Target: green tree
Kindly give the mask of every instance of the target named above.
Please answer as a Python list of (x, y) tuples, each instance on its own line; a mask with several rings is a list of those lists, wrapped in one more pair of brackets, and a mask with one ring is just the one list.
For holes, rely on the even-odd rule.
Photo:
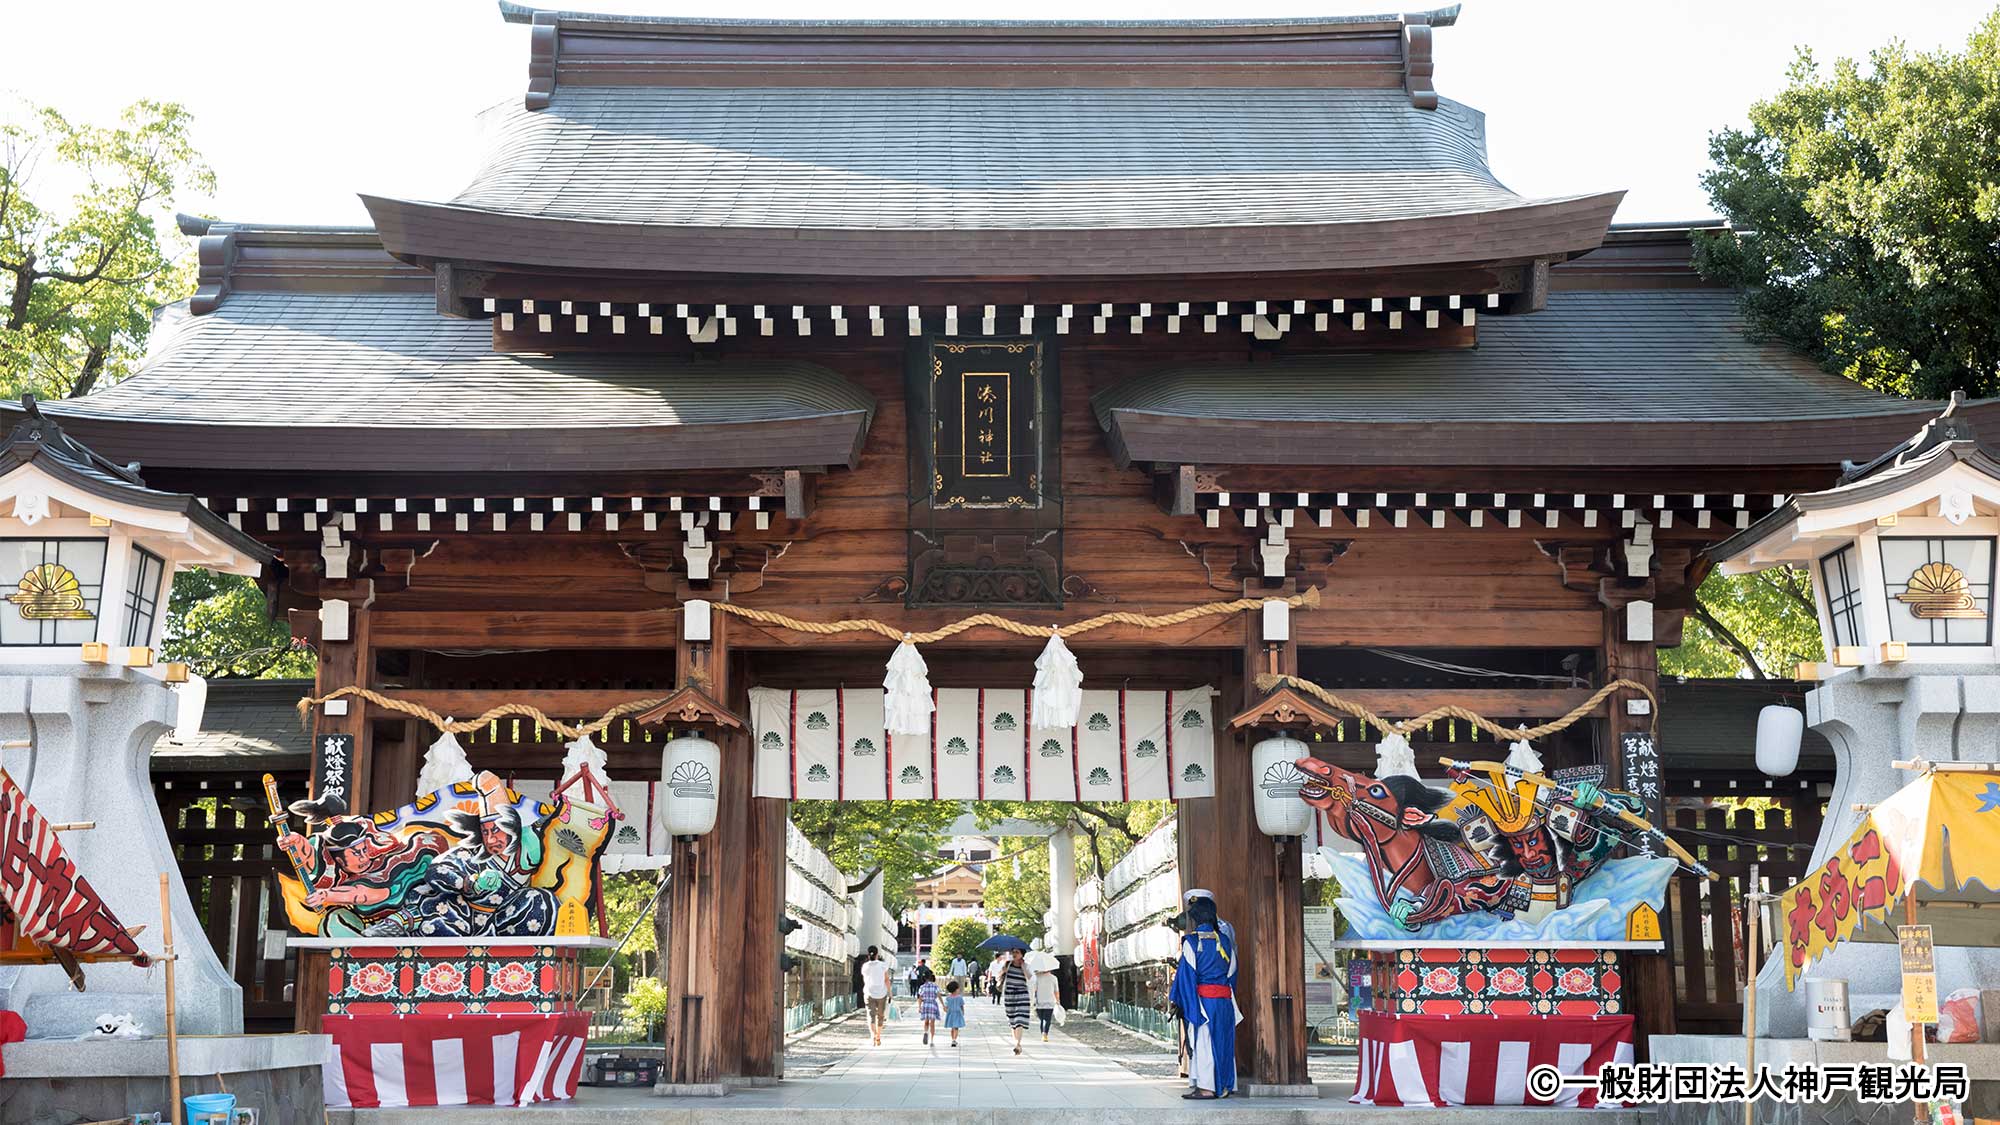
[(311, 648), (293, 642), (288, 625), (267, 615), (264, 594), (249, 578), (193, 568), (176, 574), (169, 597), (162, 651), (166, 659), (187, 662), (196, 673), (207, 678), (263, 678), (312, 677), (317, 663)]
[(1821, 637), (1810, 580), (1804, 572), (1789, 568), (1774, 568), (1753, 574), (1732, 577), (1712, 572), (1698, 589), (1683, 632), (1683, 643), (1677, 648), (1660, 650), (1660, 667), (1665, 675), (1732, 678), (1747, 673), (1755, 678), (1789, 677), (1797, 663), (1821, 659)]
[(971, 805), (975, 820), (981, 827), (989, 827), (1006, 819), (1023, 820), (1048, 826), (1051, 830), (1067, 827), (1084, 835), (1086, 845), (1078, 850), (1078, 878), (1099, 877), (1139, 840), (1173, 813), (1169, 801), (1117, 802), (1076, 802), (1042, 801), (1033, 802), (981, 801)]
[(169, 221), (176, 193), (213, 191), (215, 177), (192, 147), (189, 112), (177, 104), (141, 101), (127, 108), (115, 127), (72, 123), (54, 109), (25, 105), (0, 123), (0, 388), (12, 396), (29, 390), (50, 398), (82, 396), (98, 384), (123, 377), (142, 353), (156, 309), (188, 293), (193, 279)]
[(1976, 396), (2000, 392), (2000, 118), (2000, 10), (1978, 25), (1965, 50), (1915, 54), (1898, 42), (1871, 53), (1867, 66), (1842, 58), (1826, 73), (1801, 49), (1781, 93), (1750, 108), (1748, 129), (1726, 128), (1711, 136), (1712, 167), (1702, 182), (1732, 229), (1698, 239), (1695, 263), (1704, 276), (1742, 288), (1745, 323), (1753, 335), (1784, 342), (1853, 380), (1894, 393), (1939, 397), (1957, 388)]
[(864, 801), (794, 801), (790, 807), (792, 821), (807, 838), (850, 877), (849, 892), (863, 892), (877, 877), (883, 880), (884, 907), (897, 916), (911, 904), (910, 885), (916, 879), (933, 873), (943, 862), (937, 854), (945, 842), (945, 831), (964, 811), (958, 803), (937, 801), (868, 802)]
[[(955, 958), (963, 958), (970, 962), (987, 960), (991, 957), (977, 948), (989, 936), (986, 926), (970, 918), (955, 918), (942, 924), (936, 934), (930, 959), (934, 967), (949, 966)], [(943, 973), (944, 968), (938, 968), (937, 972)]]
[(1050, 907), (1049, 850), (1042, 838), (1019, 838), (1011, 840), (1012, 850), (984, 866), (984, 907), (990, 922), (996, 930), (1033, 942), (1045, 935), (1047, 927), (1043, 919)]

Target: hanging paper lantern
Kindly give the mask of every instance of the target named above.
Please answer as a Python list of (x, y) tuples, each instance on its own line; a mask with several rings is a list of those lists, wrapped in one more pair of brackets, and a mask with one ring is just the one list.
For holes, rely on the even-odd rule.
[(682, 736), (669, 742), (663, 750), (662, 781), (663, 799), (660, 805), (660, 824), (669, 835), (678, 837), (704, 835), (712, 830), (716, 822), (718, 807), (717, 787), (721, 759), (720, 749), (714, 742), (696, 736)]
[(1052, 633), (1047, 645), (1037, 659), (1031, 703), (1035, 727), (1046, 729), (1075, 727), (1082, 706), (1081, 675), (1079, 664), (1058, 633)]
[(885, 724), (888, 733), (913, 736), (929, 734), (934, 701), (926, 663), (906, 634), (888, 662), (884, 683), (885, 693)]
[(1797, 767), (1804, 729), (1804, 714), (1800, 711), (1787, 705), (1775, 704), (1761, 708), (1757, 728), (1755, 758), (1758, 768), (1769, 777), (1779, 778), (1789, 776)]
[(176, 695), (176, 718), (173, 735), (175, 741), (185, 743), (198, 736), (203, 724), (207, 694), (207, 684), (205, 678), (190, 672), (186, 681), (173, 688)]
[(1315, 809), (1300, 798), (1301, 788), (1307, 779), (1296, 763), (1298, 759), (1311, 756), (1306, 744), (1285, 734), (1259, 741), (1252, 747), (1252, 771), (1256, 788), (1254, 803), (1258, 829), (1265, 834), (1274, 837), (1302, 836), (1310, 829)]

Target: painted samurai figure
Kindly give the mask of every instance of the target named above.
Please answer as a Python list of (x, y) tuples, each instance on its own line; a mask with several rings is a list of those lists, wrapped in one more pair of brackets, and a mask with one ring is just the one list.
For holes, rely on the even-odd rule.
[(531, 879), (541, 860), (541, 841), (533, 826), (524, 823), (517, 805), (501, 802), (488, 804), (479, 812), (456, 808), (447, 814), (447, 826), (464, 841), (431, 863), (402, 906), (367, 929), (368, 936), (474, 936), (497, 935), (544, 936), (555, 933), (558, 905), (553, 891), (532, 885)]

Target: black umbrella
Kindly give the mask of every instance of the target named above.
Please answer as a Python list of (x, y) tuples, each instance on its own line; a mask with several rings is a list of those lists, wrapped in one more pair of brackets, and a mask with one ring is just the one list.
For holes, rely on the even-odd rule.
[(979, 949), (1000, 952), (1025, 951), (1030, 948), (1028, 943), (1019, 938), (1009, 934), (1001, 933), (992, 936), (978, 946)]

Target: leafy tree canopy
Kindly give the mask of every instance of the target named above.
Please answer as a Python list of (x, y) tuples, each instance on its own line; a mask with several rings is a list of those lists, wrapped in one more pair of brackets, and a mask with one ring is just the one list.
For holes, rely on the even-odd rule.
[(1799, 662), (1820, 660), (1821, 638), (1810, 579), (1804, 572), (1788, 568), (1775, 568), (1754, 574), (1731, 577), (1712, 572), (1700, 586), (1679, 647), (1659, 651), (1661, 670), (1666, 675), (1727, 678), (1747, 673), (1755, 678), (1788, 677)]
[(1727, 128), (1711, 136), (1712, 167), (1702, 182), (1733, 230), (1698, 239), (1695, 263), (1704, 276), (1744, 288), (1745, 323), (1754, 335), (1784, 342), (1854, 380), (1894, 393), (1939, 397), (1956, 388), (1977, 396), (2000, 392), (2000, 117), (2000, 10), (1977, 27), (1965, 50), (1918, 54), (1896, 43), (1873, 52), (1866, 67), (1843, 58), (1826, 74), (1803, 49), (1788, 72), (1788, 88), (1751, 108), (1749, 129)]
[(989, 920), (997, 931), (1008, 933), (1031, 943), (1043, 937), (1047, 929), (1043, 918), (1050, 907), (1049, 855), (1045, 840), (1037, 838), (1019, 838), (1008, 841), (1007, 858), (998, 859), (984, 866), (984, 906)]
[(850, 877), (849, 891), (860, 892), (877, 878), (883, 879), (884, 904), (892, 915), (913, 904), (909, 891), (911, 882), (934, 872), (943, 862), (937, 853), (944, 843), (944, 832), (964, 811), (957, 803), (924, 801), (873, 802), (857, 801), (794, 801), (790, 807), (791, 818), (800, 831)]
[(942, 975), (955, 958), (963, 957), (970, 963), (983, 963), (990, 960), (992, 955), (977, 948), (988, 936), (986, 926), (970, 918), (956, 918), (945, 922), (939, 927), (934, 940), (930, 960), (935, 971)]
[(192, 147), (189, 112), (177, 104), (141, 101), (127, 108), (113, 127), (74, 123), (52, 108), (24, 105), (0, 118), (0, 390), (11, 396), (30, 390), (47, 397), (76, 397), (126, 374), (142, 354), (155, 310), (186, 294), (192, 286), (191, 266), (171, 229), (172, 202), (177, 193), (213, 191), (215, 177)]
[(310, 648), (293, 642), (287, 623), (267, 617), (263, 594), (251, 579), (192, 567), (175, 575), (169, 599), (162, 654), (169, 660), (188, 662), (194, 672), (206, 678), (306, 678), (314, 675), (317, 659)]

